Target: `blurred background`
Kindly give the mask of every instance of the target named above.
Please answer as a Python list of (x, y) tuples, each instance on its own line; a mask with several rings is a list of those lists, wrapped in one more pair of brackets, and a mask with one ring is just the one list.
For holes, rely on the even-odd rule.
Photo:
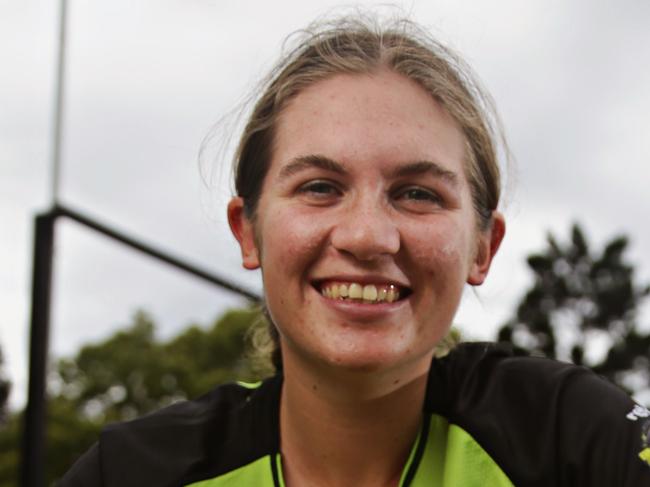
[[(507, 235), (488, 280), (477, 292), (467, 292), (455, 323), (464, 340), (508, 339), (527, 349), (599, 368), (615, 349), (620, 365), (623, 343), (634, 343), (635, 351), (619, 370), (602, 369), (646, 404), (650, 403), (648, 363), (650, 308), (644, 294), (650, 279), (650, 204), (647, 187), (650, 182), (650, 2), (585, 0), (413, 1), (394, 4), (466, 58), (496, 100), (516, 163), (509, 169), (506, 201)], [(275, 2), (187, 0), (86, 2), (68, 1), (67, 56), (60, 198), (63, 203), (260, 293), (260, 275), (243, 270), (225, 219), (225, 203), (231, 195), (229, 137), (236, 136), (236, 111), (281, 53), (285, 37), (320, 16), (342, 11), (339, 1)], [(255, 320), (244, 299), (204, 283), (107, 240), (70, 221), (60, 219), (57, 228), (50, 348), (52, 364), (51, 394), (84, 399), (80, 414), (89, 420), (86, 440), (94, 438), (98, 421), (132, 416), (158, 404), (149, 400), (111, 412), (106, 406), (122, 403), (131, 389), (119, 389), (104, 372), (95, 392), (80, 391), (79, 374), (91, 374), (92, 364), (121, 350), (136, 355), (143, 350), (189, 350), (208, 335), (220, 343), (213, 325), (229, 309), (241, 309), (226, 316), (245, 327)], [(14, 431), (13, 440), (0, 437), (0, 451), (12, 451), (17, 416), (26, 400), (33, 215), (49, 208), (59, 1), (0, 1), (0, 343), (3, 360), (0, 375), (11, 387), (4, 420)], [(165, 383), (165, 402), (199, 393), (211, 382), (228, 379), (230, 375), (209, 375), (202, 385), (193, 384), (178, 392), (181, 375), (157, 372), (155, 384)], [(0, 482), (16, 460), (0, 460)], [(358, 2), (359, 6), (386, 11), (383, 2)], [(94, 344), (89, 358), (79, 353), (86, 344)], [(239, 364), (232, 373), (257, 374)]]

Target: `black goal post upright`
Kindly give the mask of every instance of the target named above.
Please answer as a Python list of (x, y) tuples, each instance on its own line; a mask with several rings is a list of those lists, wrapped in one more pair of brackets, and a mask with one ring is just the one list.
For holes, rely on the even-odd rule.
[(46, 393), (47, 354), (49, 339), (49, 327), (53, 262), (54, 226), (56, 216), (51, 212), (35, 216), (31, 301), (31, 325), (29, 343), (29, 371), (28, 400), (24, 415), (24, 426), (22, 440), (21, 486), (43, 487), (45, 483), (44, 465), (45, 451)]
[(24, 415), (20, 475), (20, 486), (25, 487), (43, 487), (45, 482), (47, 391), (47, 373), (52, 283), (54, 260), (55, 224), (59, 217), (65, 217), (119, 243), (166, 264), (218, 287), (237, 294), (253, 302), (260, 302), (260, 296), (253, 292), (211, 272), (113, 228), (77, 211), (61, 205), (54, 205), (52, 209), (35, 217), (31, 301), (31, 323), (29, 343), (29, 372), (28, 399)]

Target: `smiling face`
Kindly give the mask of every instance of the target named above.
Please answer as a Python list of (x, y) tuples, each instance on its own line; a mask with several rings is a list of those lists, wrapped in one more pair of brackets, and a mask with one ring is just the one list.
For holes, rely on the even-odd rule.
[(261, 266), (268, 309), (280, 333), (285, 363), (306, 363), (366, 370), (377, 370), (406, 366), (427, 367), (435, 345), (448, 330), (460, 300), (464, 283), (481, 284), (503, 233), (502, 219), (497, 215), (496, 224), (488, 232), (478, 232), (465, 170), (465, 141), (453, 118), (419, 86), (396, 73), (381, 71), (372, 75), (339, 75), (314, 84), (297, 95), (282, 112), (276, 129), (273, 151), (254, 222), (245, 218), (240, 197), (232, 200), (228, 209), (231, 226), (241, 245), (245, 268)]

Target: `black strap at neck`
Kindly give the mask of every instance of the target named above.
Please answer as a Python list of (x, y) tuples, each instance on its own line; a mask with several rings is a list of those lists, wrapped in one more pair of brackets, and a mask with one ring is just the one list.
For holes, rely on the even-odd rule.
[(269, 456), (271, 464), (271, 468), (274, 487), (281, 487), (280, 478), (279, 480), (278, 463), (278, 458), (280, 454), (276, 452)]
[(420, 463), (427, 443), (429, 431), (430, 420), (431, 416), (425, 413), (424, 416), (421, 431), (414, 455), (404, 479), (402, 487), (408, 487), (412, 482), (418, 469)]

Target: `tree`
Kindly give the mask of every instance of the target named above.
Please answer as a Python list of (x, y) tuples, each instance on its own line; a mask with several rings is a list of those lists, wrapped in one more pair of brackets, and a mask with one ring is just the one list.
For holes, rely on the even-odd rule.
[(11, 385), (9, 381), (6, 377), (4, 371), (4, 359), (1, 348), (0, 350), (0, 428), (4, 422), (5, 423), (7, 419), (8, 407), (8, 401), (11, 388)]
[(536, 355), (546, 356), (587, 366), (616, 383), (631, 394), (650, 390), (650, 334), (641, 333), (638, 321), (640, 306), (650, 293), (650, 286), (634, 283), (634, 269), (623, 258), (629, 241), (623, 235), (608, 241), (600, 253), (591, 250), (581, 228), (574, 224), (570, 242), (562, 244), (550, 233), (547, 239), (547, 247), (543, 252), (529, 256), (527, 262), (534, 275), (534, 281), (517, 308), (516, 315), (499, 330), (498, 340), (509, 342)]
[(84, 346), (74, 358), (61, 360), (53, 379), (55, 391), (74, 404), (78, 413), (85, 417), (111, 421), (128, 420), (183, 399), (195, 397), (222, 383), (237, 380), (253, 381), (270, 373), (270, 368), (257, 367), (247, 347), (249, 335), (252, 329), (263, 326), (258, 310), (230, 310), (208, 330), (193, 325), (168, 342), (159, 342), (155, 335), (155, 325), (149, 316), (142, 312), (136, 313), (132, 326), (118, 332), (104, 342)]
[[(153, 321), (145, 312), (136, 313), (132, 324), (103, 341), (83, 346), (74, 357), (58, 360), (49, 377), (49, 395), (46, 439), (47, 443), (46, 476), (48, 485), (53, 485), (82, 453), (90, 447), (105, 423), (130, 419), (186, 398), (192, 398), (209, 391), (218, 384), (236, 380), (255, 381), (273, 373), (270, 363), (255, 353), (251, 346), (251, 336), (266, 325), (257, 309), (244, 309), (228, 311), (208, 329), (193, 325), (168, 341), (162, 341), (157, 338)], [(5, 429), (0, 432), (0, 487), (16, 485), (22, 415), (11, 414)]]

